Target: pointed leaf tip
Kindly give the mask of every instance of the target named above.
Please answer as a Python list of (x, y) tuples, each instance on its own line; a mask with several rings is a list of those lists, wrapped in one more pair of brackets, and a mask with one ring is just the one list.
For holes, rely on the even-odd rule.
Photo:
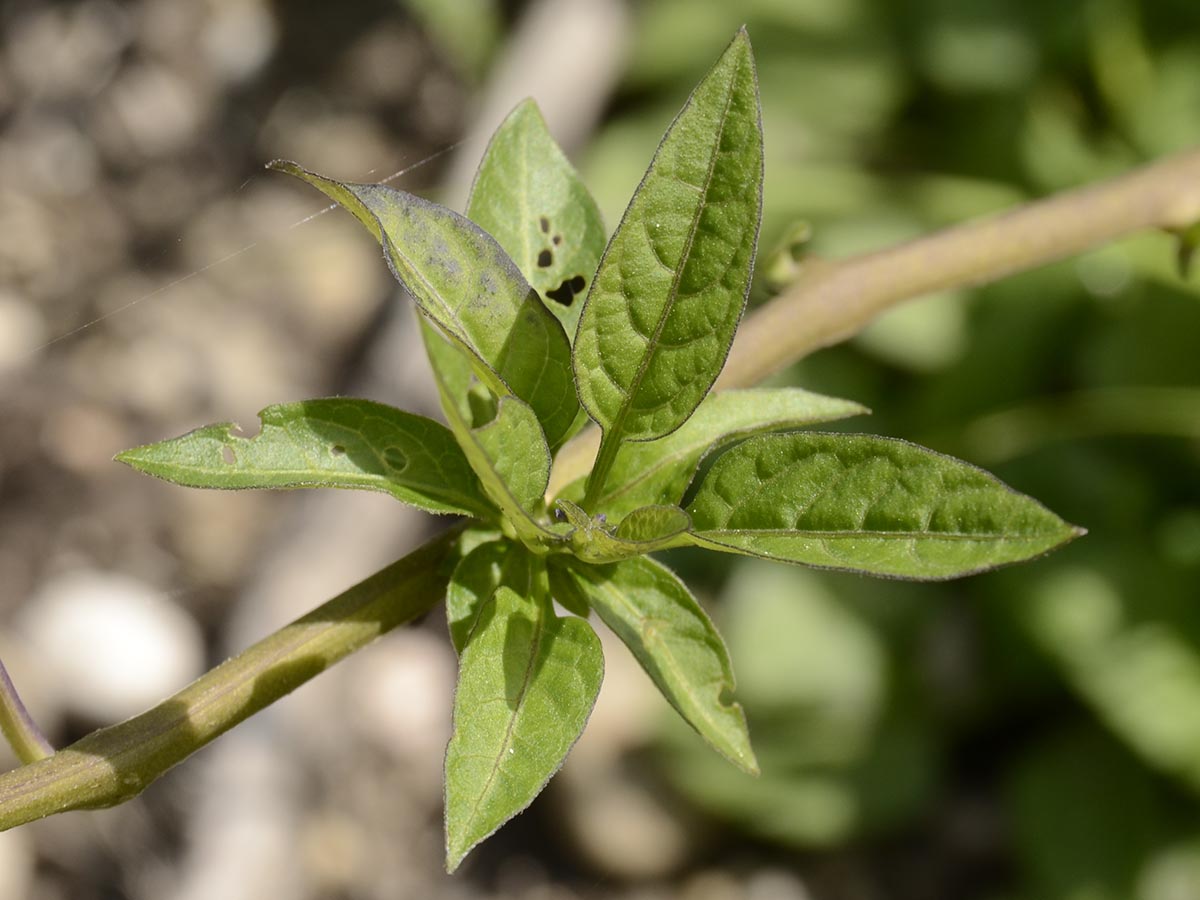
[(731, 699), (735, 685), (731, 661), (721, 636), (689, 590), (670, 570), (648, 557), (638, 557), (611, 565), (595, 566), (569, 562), (551, 567), (551, 588), (554, 596), (578, 598), (594, 609), (603, 621), (621, 638), (666, 699), (706, 742), (747, 774), (759, 775), (742, 707)]
[[(649, 440), (672, 432), (686, 420), (707, 393), (723, 365), (748, 295), (761, 214), (763, 149), (757, 78), (748, 42), (740, 31), (670, 126), (606, 250), (585, 303), (574, 347), (573, 362), (581, 403), (604, 430), (606, 445), (626, 440)], [(596, 470), (601, 478), (614, 450), (601, 451)]]
[(348, 398), (328, 398), (271, 406), (258, 413), (263, 427), (257, 435), (248, 438), (232, 423), (210, 425), (169, 440), (117, 453), (117, 460), (147, 474), (184, 486), (223, 489), (283, 489), (323, 487), (380, 491), (429, 512), (491, 517), (495, 511), (450, 430), (433, 420), (372, 401)]
[(460, 670), (454, 705), (454, 730), (447, 749), (445, 765), (446, 867), (452, 873), (471, 849), (528, 806), (558, 769), (585, 727), (603, 677), (603, 655), (598, 637), (583, 618), (558, 618), (546, 602), (521, 596), (502, 584), (482, 610), (460, 658)]

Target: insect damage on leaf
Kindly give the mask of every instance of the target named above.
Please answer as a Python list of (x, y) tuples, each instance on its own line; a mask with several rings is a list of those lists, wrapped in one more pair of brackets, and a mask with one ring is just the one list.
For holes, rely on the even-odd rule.
[(569, 306), (574, 302), (575, 298), (583, 293), (587, 283), (583, 275), (576, 275), (568, 280), (564, 280), (558, 287), (547, 291), (546, 296), (565, 306)]

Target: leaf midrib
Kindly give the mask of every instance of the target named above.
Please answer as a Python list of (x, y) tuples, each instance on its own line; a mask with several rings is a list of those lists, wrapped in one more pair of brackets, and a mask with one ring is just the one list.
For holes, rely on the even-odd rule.
[(521, 714), (532, 680), (532, 674), (545, 631), (547, 610), (538, 606), (538, 615), (530, 652), (516, 706), (509, 720), (499, 751), (492, 759), (492, 764), (486, 781), (476, 798), (466, 822), (473, 826), (478, 819), (480, 807), (489, 795), (507, 752), (511, 745), (516, 723)]
[(737, 79), (741, 66), (740, 62), (732, 67), (726, 91), (726, 98), (703, 185), (701, 202), (697, 204), (678, 265), (673, 274), (667, 298), (648, 344), (649, 350), (644, 354), (616, 417), (609, 429), (610, 434), (620, 437), (636, 396), (652, 361), (656, 357), (659, 340), (666, 323), (678, 299), (678, 288), (683, 272), (689, 261), (700, 218), (707, 203), (707, 195), (712, 182), (720, 150), (720, 144), (734, 95), (733, 84)]
[(1052, 531), (1023, 534), (1015, 534), (999, 532), (981, 532), (885, 531), (872, 529), (856, 530), (807, 530), (780, 528), (762, 529), (696, 528), (692, 532), (698, 536), (712, 535), (789, 536), (801, 538), (810, 537), (824, 539), (837, 538), (872, 537), (901, 540), (921, 539), (959, 541), (1025, 541), (1055, 536)]
[[(219, 467), (195, 466), (176, 464), (161, 464), (154, 467), (165, 473), (181, 472), (218, 478), (236, 476), (270, 478), (288, 478), (289, 484), (299, 487), (324, 487), (337, 488), (342, 486), (336, 482), (349, 483), (359, 487), (377, 487), (381, 492), (394, 494), (398, 491), (408, 492), (427, 500), (438, 502), (440, 497), (426, 495), (419, 492), (418, 487), (428, 487), (441, 490), (444, 484), (435, 481), (426, 483), (411, 482), (412, 486), (394, 481), (386, 476), (363, 473), (336, 472), (336, 477), (302, 477), (308, 474), (305, 470), (264, 468), (258, 467), (250, 471), (230, 473), (228, 464)], [(469, 509), (478, 513), (489, 512), (479, 505), (476, 499), (450, 491), (442, 491), (439, 502), (460, 501), (456, 504), (463, 509)], [(139, 463), (148, 472), (151, 466)], [(227, 489), (236, 490), (243, 488), (234, 486)]]
[[(677, 660), (666, 641), (659, 637), (654, 641), (662, 651), (662, 657), (666, 659), (669, 668), (675, 677), (677, 686), (681, 686), (699, 717), (716, 731), (720, 731), (720, 723), (710, 716), (704, 704), (696, 699), (693, 691), (687, 688), (688, 680), (684, 677)], [(646, 621), (649, 617), (640, 613), (628, 600), (621, 591), (615, 589), (611, 583), (606, 581), (599, 584), (592, 582), (603, 595), (615, 597), (617, 601), (616, 605), (622, 606), (634, 616), (640, 624)], [(713, 683), (732, 689), (733, 685), (732, 672), (723, 671), (721, 678)], [(732, 708), (721, 704), (718, 697), (718, 704), (724, 709)], [(648, 644), (640, 627), (639, 632), (643, 637), (643, 641)], [(655, 578), (660, 575), (656, 571)]]

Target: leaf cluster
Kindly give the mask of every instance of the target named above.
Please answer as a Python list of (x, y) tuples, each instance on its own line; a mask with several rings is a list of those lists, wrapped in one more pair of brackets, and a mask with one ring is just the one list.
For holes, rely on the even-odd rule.
[[(448, 623), (461, 666), (446, 764), (447, 867), (453, 871), (471, 848), (532, 802), (581, 734), (601, 686), (603, 658), (592, 612), (619, 636), (674, 708), (712, 747), (746, 772), (758, 772), (727, 651), (714, 625), (681, 580), (648, 553), (688, 545), (775, 560), (900, 578), (946, 579), (1038, 556), (1079, 533), (1048, 510), (966, 463), (890, 438), (800, 431), (801, 427), (865, 412), (855, 403), (785, 387), (712, 392), (745, 306), (751, 282), (762, 206), (763, 145), (756, 71), (745, 31), (735, 38), (671, 124), (620, 223), (608, 241), (596, 205), (529, 100), (518, 106), (494, 135), (476, 177), (465, 215), (387, 186), (338, 182), (280, 160), (271, 167), (302, 178), (351, 212), (379, 240), (388, 266), (415, 302), (447, 425), (369, 400), (337, 398), (278, 405), (263, 409), (261, 433), (247, 438), (225, 423), (120, 454), (122, 462), (175, 483), (204, 488), (326, 487), (382, 491), (428, 512), (469, 517), (446, 595)], [(590, 420), (603, 434), (591, 474), (549, 490), (558, 452)]]

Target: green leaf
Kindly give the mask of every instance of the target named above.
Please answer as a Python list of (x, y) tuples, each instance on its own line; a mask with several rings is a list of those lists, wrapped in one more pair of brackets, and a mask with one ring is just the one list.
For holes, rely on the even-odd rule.
[[(646, 505), (678, 505), (698, 465), (705, 455), (739, 438), (766, 431), (790, 430), (801, 426), (843, 418), (868, 412), (866, 408), (856, 403), (824, 396), (795, 388), (758, 388), (715, 392), (705, 398), (688, 421), (669, 435), (655, 441), (628, 443), (620, 447), (605, 486), (596, 499), (596, 509), (612, 516), (619, 516)], [(561, 497), (577, 502), (582, 498), (586, 478), (580, 478), (563, 489)]]
[(522, 596), (529, 596), (533, 594), (531, 557), (521, 544), (505, 540), (498, 540), (475, 547), (460, 561), (454, 570), (448, 587), (446, 600), (448, 625), (453, 646), (461, 654), (476, 623), (481, 609), (502, 584)]
[(558, 541), (558, 537), (542, 525), (536, 514), (542, 507), (549, 478), (551, 455), (537, 418), (529, 407), (514, 397), (501, 397), (494, 418), (474, 429), (467, 417), (469, 410), (464, 402), (466, 374), (460, 366), (461, 356), (457, 348), (432, 329), (423, 330), (435, 379), (451, 430), (487, 494), (503, 513), (506, 522), (525, 543), (536, 546)]
[(762, 138), (756, 75), (748, 37), (742, 29), (673, 122), (607, 248), (584, 307), (574, 347), (573, 362), (580, 400), (605, 433), (592, 477), (599, 491), (620, 441), (647, 440), (666, 435), (684, 423), (709, 390), (724, 363), (748, 294), (761, 212)]
[(446, 832), (448, 872), (455, 870), (468, 851), (528, 805), (557, 770), (583, 730), (598, 693), (603, 673), (603, 657), (599, 639), (583, 618), (557, 618), (546, 603), (523, 597), (501, 585), (483, 609), (460, 659), (460, 671), (454, 706), (454, 729), (446, 754)]
[(689, 516), (680, 507), (657, 506), (646, 507), (633, 511), (614, 528), (608, 526), (604, 515), (593, 517), (577, 505), (565, 500), (559, 500), (557, 506), (572, 527), (569, 537), (574, 555), (585, 562), (599, 564), (616, 562), (660, 550), (686, 545), (689, 541), (687, 534), (691, 524)]
[(549, 132), (534, 100), (526, 99), (513, 110), (493, 136), (474, 180), (466, 215), (496, 239), (563, 325), (569, 339), (574, 337), (586, 290), (590, 286), (605, 245), (605, 232), (597, 204)]
[(262, 431), (253, 437), (242, 437), (237, 426), (229, 423), (207, 426), (173, 439), (124, 451), (115, 458), (142, 472), (185, 486), (226, 489), (326, 487), (380, 491), (426, 511), (493, 518), (495, 511), (451, 432), (435, 421), (379, 403), (360, 399), (332, 398), (269, 406), (260, 412)]
[(974, 573), (1040, 555), (1082, 533), (1027, 496), (1015, 492), (991, 475), (968, 464), (900, 440), (862, 435), (794, 433), (755, 436), (725, 452), (704, 476), (688, 508), (693, 520), (692, 541), (702, 546), (776, 560), (904, 578), (936, 580)]
[(579, 407), (571, 376), (570, 345), (557, 319), (550, 313), (498, 243), (479, 226), (445, 207), (382, 185), (340, 183), (309, 172), (293, 163), (276, 159), (269, 166), (307, 181), (354, 214), (383, 245), (388, 264), (396, 278), (410, 292), (421, 311), (471, 358), (476, 375), (498, 396), (513, 395), (526, 402), (536, 413), (552, 445), (556, 446), (573, 426)]
[(599, 616), (626, 644), (672, 706), (713, 747), (747, 773), (759, 773), (741, 706), (729, 699), (736, 685), (728, 652), (713, 624), (683, 583), (673, 573), (655, 561), (644, 557), (604, 566), (570, 564), (551, 567), (551, 591), (556, 596), (580, 593)]

